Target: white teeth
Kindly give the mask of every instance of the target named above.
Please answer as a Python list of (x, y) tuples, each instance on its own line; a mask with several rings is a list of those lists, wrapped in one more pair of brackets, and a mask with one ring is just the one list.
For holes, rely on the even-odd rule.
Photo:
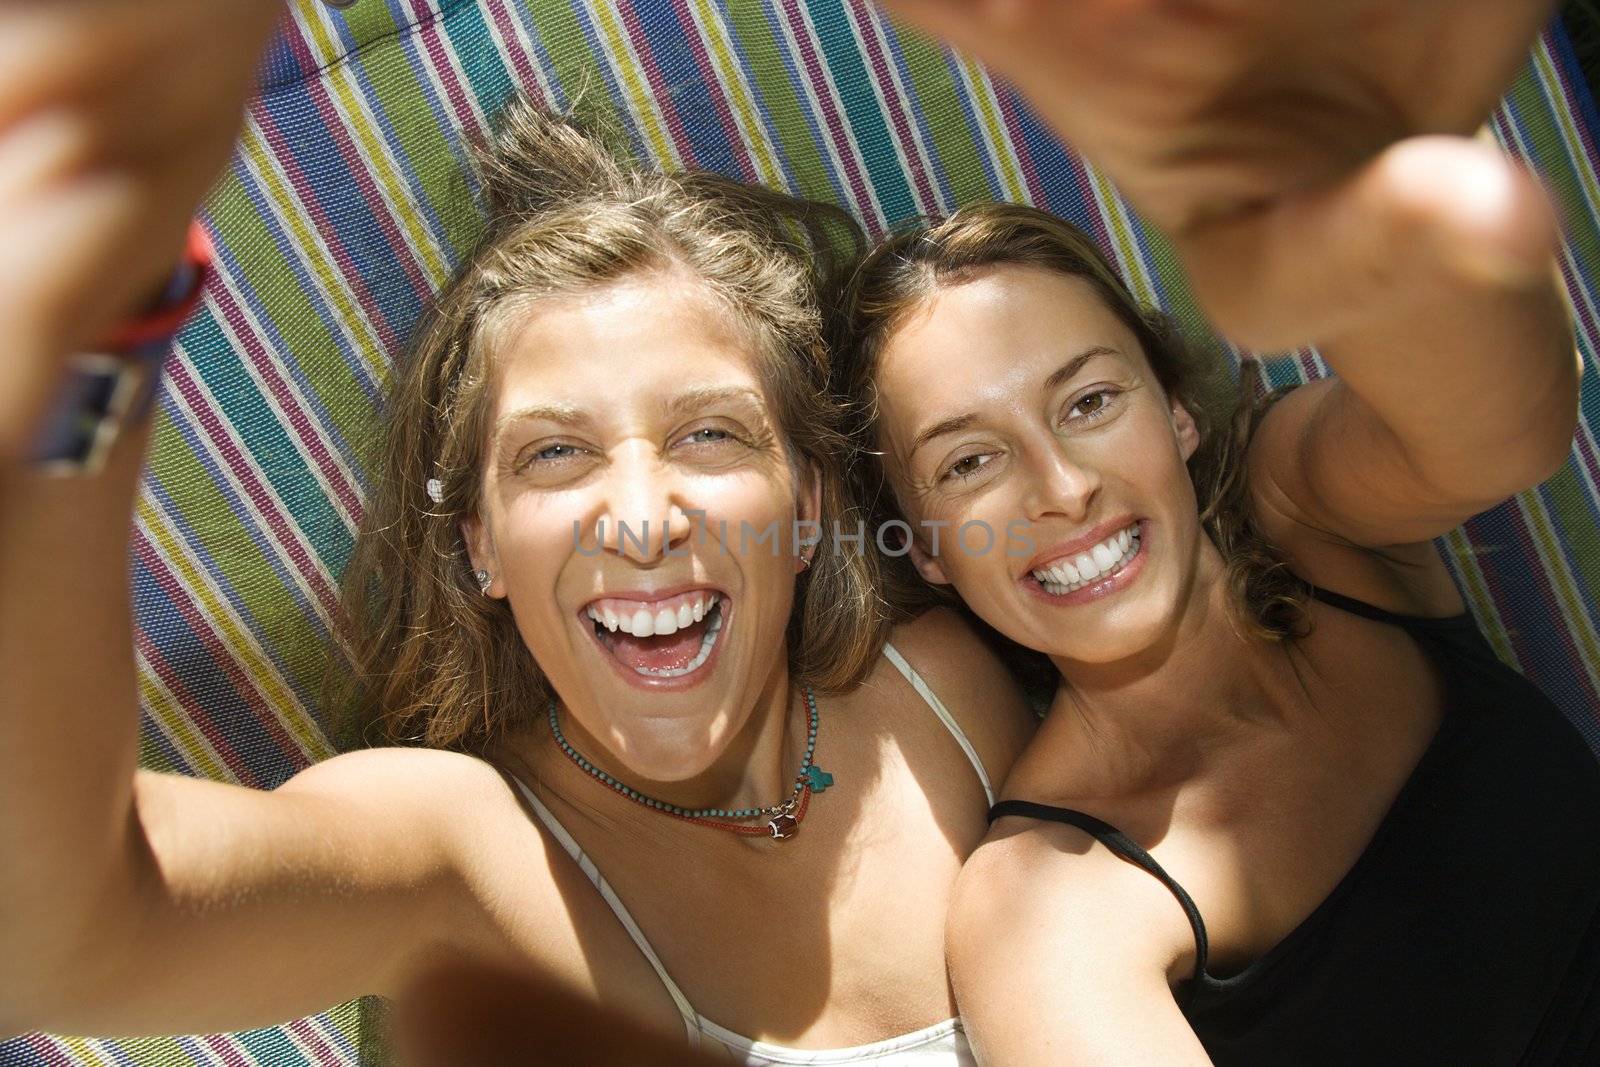
[(1057, 560), (1047, 567), (1034, 571), (1033, 575), (1050, 594), (1060, 596), (1092, 583), (1110, 573), (1121, 569), (1137, 554), (1140, 544), (1140, 528), (1136, 525), (1119, 532), (1071, 561)]
[[(637, 673), (648, 676), (669, 678), (680, 677), (693, 672), (703, 665), (713, 649), (722, 624), (722, 615), (717, 613), (712, 615), (703, 635), (701, 645), (695, 657), (687, 664), (681, 668), (651, 669), (634, 668)], [(711, 608), (707, 607), (705, 612), (710, 613)], [(714, 598), (711, 603), (713, 607), (716, 603)]]
[(645, 604), (634, 606), (625, 601), (613, 600), (597, 601), (586, 609), (587, 616), (613, 633), (620, 631), (636, 637), (663, 636), (670, 635), (704, 619), (720, 601), (716, 594), (702, 593), (683, 598), (669, 598), (664, 606), (653, 608)]

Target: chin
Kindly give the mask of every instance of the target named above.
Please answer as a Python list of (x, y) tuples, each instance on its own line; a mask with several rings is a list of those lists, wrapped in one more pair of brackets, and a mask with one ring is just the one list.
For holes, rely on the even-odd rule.
[(599, 735), (610, 754), (638, 779), (664, 783), (675, 783), (693, 779), (704, 773), (719, 759), (742, 724), (718, 715), (714, 718), (641, 718), (620, 726), (608, 726)]

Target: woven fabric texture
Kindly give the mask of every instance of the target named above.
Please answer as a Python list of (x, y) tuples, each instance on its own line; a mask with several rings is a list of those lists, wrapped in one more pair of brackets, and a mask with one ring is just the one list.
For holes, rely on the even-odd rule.
[[(338, 576), (353, 545), (386, 376), (423, 307), (472, 247), (482, 227), (463, 149), (514, 91), (560, 107), (580, 90), (614, 110), (639, 155), (666, 165), (708, 168), (847, 206), (876, 234), (903, 219), (989, 198), (1032, 202), (1083, 226), (1110, 253), (1137, 295), (1201, 326), (1172, 254), (1097, 172), (1065, 151), (1013, 94), (973, 63), (898, 29), (860, 0), (364, 0), (342, 13), (312, 0), (297, 0), (271, 53), (234, 160), (204, 211), (220, 255), (202, 312), (183, 333), (169, 366), (154, 447), (137, 510), (133, 560), (145, 766), (269, 789), (332, 751), (317, 703)], [(1600, 292), (1600, 193), (1593, 136), (1600, 125), (1559, 24), (1542, 39), (1490, 127), (1505, 149), (1537, 166), (1566, 210), (1569, 238), (1561, 263), (1575, 308), (1584, 363), (1583, 420), (1568, 463), (1551, 481), (1468, 523), (1439, 544), (1496, 652), (1543, 685), (1600, 751)], [(0, 1044), (0, 1065), (344, 1065), (372, 1060), (358, 1002), (280, 1027), (234, 1035), (115, 1042), (35, 1035)], [(1268, 365), (1262, 387), (1319, 377), (1326, 368), (1311, 350)]]

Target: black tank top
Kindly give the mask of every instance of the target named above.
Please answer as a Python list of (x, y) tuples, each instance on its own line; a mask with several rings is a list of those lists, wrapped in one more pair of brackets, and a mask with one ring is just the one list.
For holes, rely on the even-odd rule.
[(1467, 614), (1442, 620), (1402, 616), (1317, 588), (1315, 598), (1337, 608), (1405, 629), (1439, 665), (1446, 682), (1441, 726), (1363, 852), (1335, 888), (1296, 929), (1240, 973), (1219, 979), (1208, 972), (1205, 923), (1191, 898), (1144, 849), (1116, 829), (1084, 812), (1010, 800), (994, 805), (989, 819), (1014, 815), (1074, 824), (1164, 883), (1187, 913), (1197, 944), (1197, 972), (1177, 990), (1185, 1016), (1217, 1065), (1447, 1065), (1600, 1064), (1600, 763), (1573, 726), (1537, 688), (1497, 659)]

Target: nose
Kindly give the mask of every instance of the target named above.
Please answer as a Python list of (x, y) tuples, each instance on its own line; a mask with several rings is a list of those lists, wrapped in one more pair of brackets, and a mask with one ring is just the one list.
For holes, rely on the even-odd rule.
[(1052, 440), (1049, 444), (1036, 449), (1026, 462), (1029, 478), (1029, 486), (1024, 502), (1025, 513), (1030, 521), (1038, 521), (1051, 516), (1063, 517), (1074, 522), (1084, 521), (1088, 517), (1092, 503), (1102, 484), (1098, 468), (1080, 458), (1072, 456), (1059, 440)]
[(597, 532), (603, 548), (640, 564), (651, 564), (669, 555), (682, 554), (694, 530), (675, 470), (661, 461), (654, 448), (643, 442), (627, 444), (614, 453), (605, 476), (605, 508), (597, 523)]

